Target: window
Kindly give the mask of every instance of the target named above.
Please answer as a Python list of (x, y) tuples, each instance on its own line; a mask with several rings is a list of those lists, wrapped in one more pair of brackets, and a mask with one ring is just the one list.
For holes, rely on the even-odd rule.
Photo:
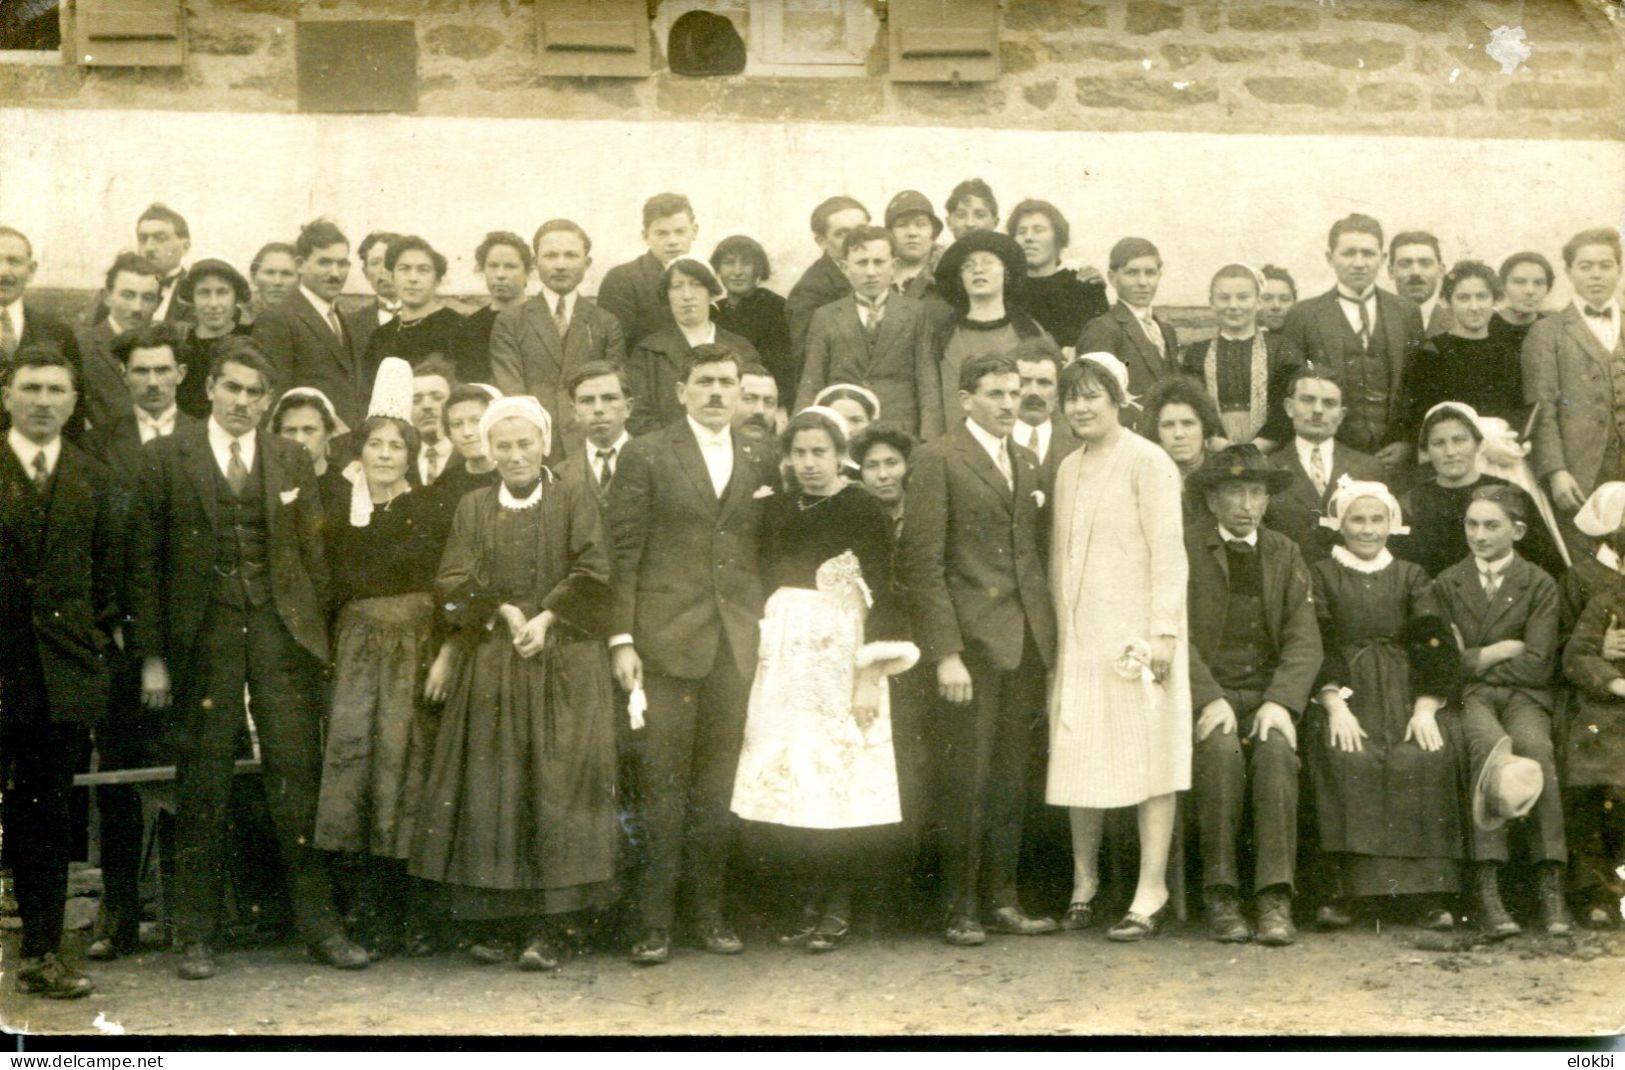
[(62, 63), (63, 15), (61, 0), (0, 0), (0, 63), (54, 65)]
[(730, 18), (746, 44), (748, 75), (839, 76), (864, 75), (868, 51), (876, 39), (880, 23), (871, 0), (662, 0), (656, 22), (656, 35), (661, 42), (668, 40), (672, 23), (682, 14), (695, 10), (707, 10)]

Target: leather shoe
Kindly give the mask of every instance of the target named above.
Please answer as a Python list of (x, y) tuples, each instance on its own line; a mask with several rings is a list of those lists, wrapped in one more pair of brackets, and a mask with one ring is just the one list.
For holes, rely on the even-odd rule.
[(670, 957), (670, 943), (668, 929), (650, 929), (639, 942), (634, 945), (631, 951), (631, 959), (634, 964), (646, 966), (666, 963)]
[(721, 955), (735, 955), (743, 952), (745, 946), (732, 928), (722, 921), (714, 921), (700, 925), (698, 932), (700, 946), (705, 952)]
[(1063, 931), (1081, 931), (1090, 928), (1096, 921), (1092, 902), (1071, 902), (1059, 923), (1059, 928)]
[(138, 941), (104, 936), (95, 939), (86, 950), (86, 958), (95, 961), (112, 961), (122, 957), (135, 954), (138, 950)]
[(1209, 938), (1220, 943), (1247, 943), (1252, 937), (1252, 933), (1241, 911), (1237, 894), (1234, 888), (1215, 886), (1204, 889), (1203, 897)]
[(986, 942), (986, 931), (978, 920), (969, 916), (959, 916), (950, 920), (945, 931), (945, 940), (952, 945), (962, 947), (980, 946)]
[(518, 968), (523, 971), (534, 972), (551, 971), (559, 968), (560, 961), (557, 953), (545, 937), (537, 937), (528, 943), (518, 957)]
[(1479, 911), (1478, 926), (1489, 939), (1501, 939), (1519, 934), (1522, 929), (1507, 911), (1500, 896), (1499, 877), (1499, 865), (1490, 861), (1477, 865), (1475, 875)]
[(1567, 905), (1563, 879), (1564, 867), (1559, 863), (1541, 863), (1538, 880), (1541, 924), (1548, 935), (1568, 935), (1573, 929), (1573, 920)]
[(1291, 914), (1291, 899), (1289, 893), (1279, 890), (1263, 890), (1257, 896), (1257, 942), (1266, 946), (1287, 946), (1294, 943), (1297, 935)]
[(1334, 931), (1348, 928), (1353, 923), (1353, 918), (1345, 903), (1338, 901), (1332, 901), (1324, 904), (1318, 909), (1315, 920), (1315, 929), (1322, 931)]
[(826, 952), (836, 950), (843, 945), (849, 933), (850, 926), (846, 920), (832, 915), (824, 915), (806, 945), (810, 952)]
[(1108, 939), (1117, 942), (1137, 942), (1156, 936), (1163, 928), (1167, 918), (1172, 900), (1166, 902), (1149, 917), (1130, 910), (1121, 919), (1107, 930), (1106, 935)]
[(53, 999), (73, 999), (88, 996), (95, 988), (88, 977), (67, 966), (54, 952), (36, 959), (25, 959), (17, 970), (14, 984), (17, 992)]
[(985, 926), (987, 931), (1018, 935), (1042, 935), (1058, 931), (1058, 925), (1053, 918), (1027, 916), (1018, 906), (1008, 906), (995, 909)]
[(366, 950), (351, 941), (343, 935), (335, 933), (310, 946), (310, 952), (317, 961), (336, 969), (347, 970), (359, 970), (367, 967), (371, 960)]
[(203, 942), (184, 944), (180, 950), (180, 961), (177, 968), (177, 973), (180, 978), (188, 980), (200, 980), (212, 978), (217, 971), (211, 948)]

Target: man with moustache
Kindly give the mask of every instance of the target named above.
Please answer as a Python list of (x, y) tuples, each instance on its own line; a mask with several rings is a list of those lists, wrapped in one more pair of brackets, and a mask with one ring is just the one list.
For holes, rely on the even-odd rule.
[(779, 401), (777, 383), (771, 373), (763, 364), (747, 363), (741, 366), (740, 402), (733, 419), (734, 430), (747, 440), (761, 445), (769, 455), (777, 455), (776, 437), (778, 433)]
[(853, 228), (870, 224), (869, 214), (863, 204), (848, 196), (840, 195), (825, 199), (814, 210), (809, 219), (812, 235), (822, 254), (800, 277), (785, 297), (791, 349), (790, 370), (799, 384), (803, 368), (807, 336), (813, 314), (821, 307), (850, 293), (851, 285), (841, 266), (846, 236)]
[(6, 449), (0, 449), (0, 539), (12, 577), (0, 606), (0, 752), (4, 757), (6, 788), (0, 804), (22, 931), (19, 961), (7, 964), (18, 992), (57, 999), (80, 998), (92, 992), (91, 981), (59, 959), (72, 841), (70, 794), (81, 732), (106, 709), (116, 612), (115, 579), (116, 532), (106, 469), (60, 436), (76, 400), (74, 369), (60, 352), (40, 346), (16, 352), (0, 395), (10, 420)]
[(810, 406), (828, 383), (852, 383), (873, 391), (887, 421), (926, 441), (940, 435), (944, 428), (941, 390), (932, 328), (920, 303), (892, 292), (896, 240), (888, 229), (864, 225), (849, 230), (844, 239), (840, 264), (852, 292), (814, 311), (808, 331), (796, 409)]
[(561, 218), (543, 222), (533, 237), (534, 262), (542, 290), (535, 296), (498, 314), (491, 330), (490, 350), (493, 384), (506, 395), (530, 394), (557, 420), (554, 433), (555, 451), (573, 452), (580, 435), (566, 386), (587, 364), (605, 362), (619, 366), (626, 360), (627, 347), (620, 319), (578, 292), (591, 262), (591, 239), (578, 224)]
[(724, 916), (724, 882), (734, 822), (730, 807), (764, 600), (756, 550), (763, 501), (779, 483), (776, 467), (757, 446), (732, 433), (739, 392), (739, 357), (727, 346), (709, 342), (689, 350), (678, 388), (684, 416), (626, 445), (611, 480), (608, 516), (614, 551), (612, 585), (617, 633), (610, 641), (613, 670), (622, 689), (647, 695), (640, 781), (660, 789), (648, 793), (643, 813), (647, 859), (637, 885), (642, 934), (630, 953), (635, 964), (656, 965), (667, 961), (680, 886), (696, 936), (706, 952), (737, 955), (744, 947)]
[(1335, 439), (1345, 415), (1341, 386), (1327, 369), (1300, 365), (1287, 380), (1284, 407), (1293, 427), (1293, 437), (1269, 458), (1271, 466), (1289, 474), (1290, 480), (1270, 500), (1265, 522), (1270, 528), (1288, 536), (1299, 549), (1308, 565), (1329, 557), (1337, 535), (1319, 522), (1328, 514), (1329, 502), (1343, 476), (1362, 481), (1383, 482), (1385, 472), (1380, 461)]
[(136, 228), (137, 251), (158, 271), (161, 281), (160, 301), (153, 314), (155, 320), (170, 322), (190, 322), (193, 318), (191, 304), (179, 290), (186, 273), (183, 260), (191, 245), (188, 222), (177, 212), (162, 203), (153, 203), (140, 215)]
[(394, 320), (399, 314), (401, 303), (395, 291), (393, 276), (386, 263), (388, 248), (403, 236), (394, 232), (374, 231), (367, 234), (355, 250), (363, 276), (376, 295), (351, 313), (341, 315), (357, 356), (365, 354), (373, 333), (380, 327)]
[[(143, 654), (142, 695), (149, 709), (172, 709), (178, 739), (176, 937), (181, 978), (201, 981), (217, 972), (212, 945), (219, 920), (227, 813), (246, 690), (251, 701), (265, 782), (298, 930), (317, 960), (340, 969), (363, 969), (368, 955), (344, 936), (322, 858), (311, 845), (321, 766), (320, 677), (328, 655), (326, 620), (327, 572), (321, 537), (323, 514), (311, 458), (301, 445), (258, 429), (275, 386), (271, 362), (252, 339), (230, 337), (218, 349), (207, 381), (212, 413), (203, 426), (156, 439), (143, 448), (141, 485), (132, 547), (135, 648)], [(348, 245), (316, 236), (304, 255), (342, 257)]]
[(360, 427), (370, 389), (356, 340), (334, 306), (350, 272), (349, 243), (340, 229), (328, 220), (316, 220), (302, 229), (295, 243), (300, 280), (297, 289), (281, 304), (267, 309), (254, 323), (252, 338), (271, 363), (273, 380), (282, 390), (297, 386), (314, 387), (330, 399), (338, 418), (350, 427)]
[(597, 295), (599, 306), (617, 318), (621, 325), (624, 347), (629, 351), (648, 336), (673, 325), (673, 316), (661, 290), (665, 270), (676, 260), (689, 255), (699, 232), (692, 206), (685, 195), (664, 192), (648, 199), (642, 209), (642, 237), (648, 250), (632, 261), (613, 267), (606, 273)]
[(1013, 355), (1020, 374), (1021, 401), (1012, 440), (1037, 456), (1045, 487), (1053, 486), (1055, 473), (1064, 457), (1078, 447), (1079, 441), (1066, 420), (1056, 418), (1058, 411), (1058, 380), (1062, 359), (1060, 348), (1051, 337), (1044, 335), (1020, 340)]
[(1411, 445), (1402, 438), (1401, 418), (1405, 407), (1400, 393), (1406, 368), (1426, 337), (1420, 311), (1412, 302), (1376, 287), (1377, 272), (1383, 258), (1383, 231), (1375, 218), (1356, 213), (1339, 220), (1330, 227), (1326, 257), (1338, 280), (1329, 292), (1296, 303), (1288, 313), (1280, 331), (1284, 355), (1289, 363), (1309, 363), (1325, 368), (1342, 387), (1346, 415), (1338, 434), (1339, 440), (1358, 450), (1374, 454), (1383, 464), (1391, 486), (1412, 454)]
[(458, 378), (463, 382), (487, 382), (491, 378), (490, 353), (490, 338), (498, 313), (518, 307), (525, 302), (527, 280), (533, 264), (533, 252), (518, 235), (504, 231), (494, 231), (487, 234), (475, 251), (475, 264), (482, 277), (490, 299), (488, 304), (464, 318), (463, 337), (456, 357)]
[(1056, 930), (1055, 920), (1028, 916), (1019, 905), (1016, 880), (1036, 711), (1043, 707), (1045, 677), (1055, 653), (1056, 623), (1041, 551), (1045, 513), (1037, 457), (1010, 440), (1021, 392), (1019, 367), (1011, 357), (988, 355), (966, 361), (959, 378), (962, 423), (912, 452), (901, 558), (912, 611), (914, 635), (926, 663), (934, 664), (940, 702), (935, 716), (938, 769), (936, 788), (946, 832), (944, 879), (947, 903), (945, 939), (957, 947), (985, 943), (987, 930), (1032, 936)]
[(1249, 443), (1216, 452), (1187, 481), (1188, 493), (1204, 496), (1211, 518), (1188, 528), (1190, 677), (1193, 709), (1201, 711), (1195, 726), (1191, 793), (1202, 858), (1202, 885), (1210, 938), (1222, 942), (1244, 942), (1254, 936), (1240, 910), (1240, 862), (1244, 817), (1250, 816), (1258, 943), (1273, 947), (1295, 942), (1292, 908), (1297, 847), (1299, 772), (1297, 729), (1321, 664), (1322, 646), (1307, 568), (1293, 541), (1261, 525), (1272, 494), (1281, 493), (1292, 477), (1272, 465)]
[(104, 303), (105, 315), (101, 321), (79, 331), (77, 340), (83, 367), (83, 419), (93, 427), (103, 426), (117, 419), (129, 407), (130, 399), (123, 378), (122, 369), (112, 350), (114, 339), (125, 331), (140, 327), (152, 320), (161, 298), (161, 280), (158, 269), (150, 260), (134, 253), (125, 252), (118, 255), (105, 277)]
[(61, 320), (51, 317), (25, 300), (26, 291), (38, 268), (31, 242), (21, 231), (0, 224), (0, 370), (4, 369), (24, 346), (42, 346), (55, 349), (63, 354), (77, 371), (82, 367), (81, 355), (73, 329)]
[(1448, 332), (1454, 325), (1453, 316), (1448, 306), (1440, 300), (1440, 286), (1445, 270), (1440, 244), (1437, 237), (1425, 231), (1410, 231), (1396, 234), (1390, 242), (1387, 268), (1389, 275), (1400, 295), (1419, 305), (1427, 337)]

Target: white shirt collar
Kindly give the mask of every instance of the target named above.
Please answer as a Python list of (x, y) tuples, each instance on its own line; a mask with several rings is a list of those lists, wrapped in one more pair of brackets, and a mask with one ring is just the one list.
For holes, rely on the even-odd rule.
[(1238, 537), (1233, 535), (1221, 525), (1217, 528), (1221, 538), (1226, 544), (1240, 542), (1256, 548), (1258, 541), (1258, 529), (1256, 528), (1245, 537)]
[(155, 417), (139, 406), (134, 406), (134, 413), (140, 438), (143, 443), (155, 437), (165, 437), (173, 432), (178, 409), (173, 402), (165, 412)]
[(20, 296), (9, 305), (0, 306), (0, 313), (7, 317), (10, 321), (16, 338), (20, 340), (25, 328), (25, 313), (23, 300)]
[(712, 431), (696, 421), (692, 416), (685, 413), (685, 418), (702, 449), (706, 447), (727, 447), (731, 449), (731, 425), (726, 425), (719, 431)]
[(1480, 575), (1486, 577), (1503, 575), (1515, 557), (1515, 551), (1510, 551), (1504, 556), (1494, 561), (1485, 561), (1481, 559), (1475, 558), (1475, 565)]
[(1019, 444), (1026, 445), (1028, 436), (1035, 431), (1037, 436), (1036, 440), (1030, 447), (1037, 455), (1041, 464), (1047, 456), (1054, 431), (1054, 419), (1050, 418), (1035, 426), (1019, 420), (1011, 437)]
[(55, 473), (60, 457), (62, 441), (60, 434), (43, 446), (36, 444), (14, 428), (9, 430), (7, 438), (10, 447), (27, 475), (32, 481), (34, 474), (35, 455), (44, 453), (48, 476)]
[(1336, 286), (1336, 291), (1339, 297), (1346, 301), (1362, 303), (1369, 303), (1374, 299), (1377, 288), (1374, 282), (1364, 293), (1356, 293), (1340, 282)]
[(235, 438), (221, 426), (211, 414), (207, 421), (207, 431), (211, 449), (223, 474), (228, 472), (231, 442), (236, 441), (240, 443), (240, 451), (244, 467), (251, 471), (254, 465), (257, 441), (255, 432), (251, 430), (243, 435)]
[(572, 319), (579, 294), (579, 289), (574, 289), (565, 294), (560, 294), (543, 284), (540, 294), (549, 312), (555, 312), (561, 297), (564, 301), (566, 319)]
[[(596, 471), (598, 457), (603, 452), (589, 440), (584, 440), (585, 448), (589, 465)], [(630, 436), (624, 430), (608, 449), (614, 451), (618, 460), (626, 445), (630, 440)], [(697, 437), (700, 431), (696, 431)]]
[(691, 347), (716, 342), (717, 327), (714, 321), (708, 320), (702, 328), (693, 331), (679, 324), (678, 328)]
[(1430, 321), (1434, 310), (1437, 306), (1439, 302), (1439, 295), (1437, 290), (1434, 295), (1419, 305), (1422, 318), (1425, 326)]
[(999, 463), (1001, 455), (1005, 452), (1005, 439), (996, 437), (984, 429), (973, 419), (967, 417), (964, 422), (967, 429), (993, 460), (996, 466), (1002, 467)]
[(1326, 476), (1330, 478), (1333, 439), (1329, 438), (1319, 443), (1315, 443), (1295, 435), (1294, 441), (1299, 459), (1306, 472), (1311, 471), (1311, 462), (1313, 454), (1318, 451), (1321, 455), (1325, 465)]
[(317, 295), (301, 282), (298, 287), (300, 293), (313, 305), (320, 316), (325, 320), (333, 309), (333, 304)]

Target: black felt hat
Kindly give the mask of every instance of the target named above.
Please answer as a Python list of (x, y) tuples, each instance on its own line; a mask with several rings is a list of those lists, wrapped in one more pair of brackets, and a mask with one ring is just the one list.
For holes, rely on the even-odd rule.
[(935, 271), (935, 279), (938, 290), (950, 303), (962, 309), (968, 302), (960, 276), (961, 269), (968, 258), (975, 252), (989, 252), (999, 257), (1005, 268), (1005, 296), (1007, 304), (1019, 304), (1019, 297), (1026, 274), (1025, 256), (1018, 244), (1009, 236), (993, 230), (975, 230), (956, 241), (943, 253)]
[(711, 11), (695, 10), (681, 15), (673, 22), (667, 43), (668, 61), (672, 73), (688, 76), (718, 76), (740, 74), (747, 64), (745, 44), (729, 18)]
[(1192, 493), (1200, 494), (1229, 482), (1237, 481), (1261, 483), (1271, 495), (1282, 492), (1291, 484), (1292, 474), (1286, 470), (1272, 466), (1255, 446), (1247, 443), (1228, 447), (1209, 456), (1201, 467), (1187, 478), (1187, 487)]

